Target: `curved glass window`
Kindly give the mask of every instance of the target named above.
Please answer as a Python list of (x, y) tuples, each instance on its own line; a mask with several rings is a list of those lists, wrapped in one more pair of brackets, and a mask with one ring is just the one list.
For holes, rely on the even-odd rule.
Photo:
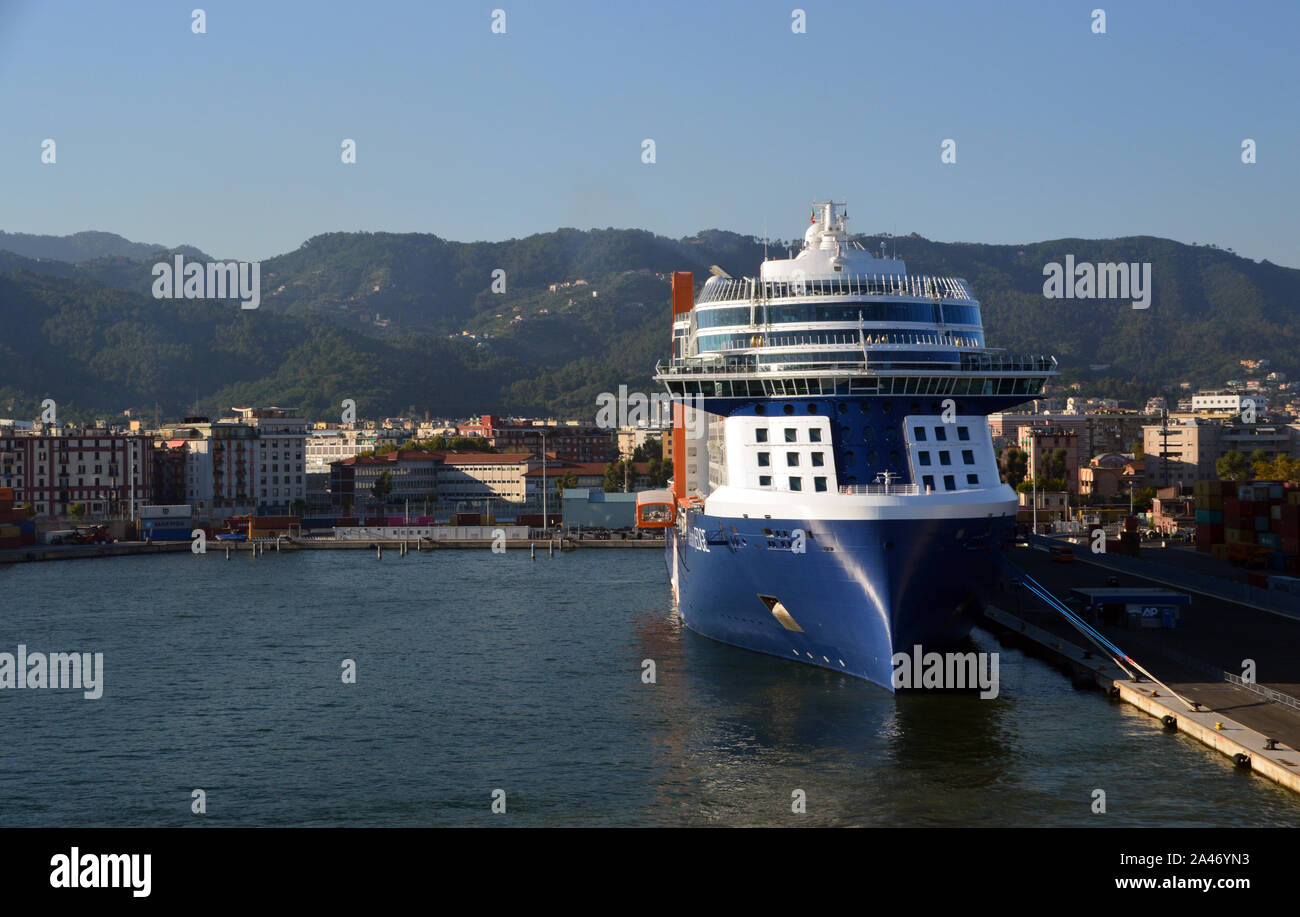
[(941, 308), (944, 321), (951, 324), (967, 324), (976, 325), (981, 324), (980, 310), (978, 306), (947, 304), (943, 304)]
[(751, 312), (749, 306), (744, 307), (729, 307), (697, 311), (696, 318), (698, 328), (703, 329), (721, 326), (750, 324)]
[[(964, 332), (912, 331), (892, 329), (873, 329), (855, 330), (844, 329), (833, 331), (804, 330), (779, 333), (762, 333), (758, 332), (713, 334), (701, 334), (695, 339), (698, 352), (735, 350), (761, 347), (838, 346), (869, 349), (880, 344), (946, 347), (984, 347), (983, 332)], [(879, 359), (887, 359), (890, 352), (881, 350)]]

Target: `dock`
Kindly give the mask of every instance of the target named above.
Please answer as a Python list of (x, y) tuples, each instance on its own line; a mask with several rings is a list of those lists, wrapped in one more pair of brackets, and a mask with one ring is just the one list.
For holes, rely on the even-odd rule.
[[(295, 547), (312, 550), (375, 550), (378, 545), (387, 550), (398, 550), (406, 543), (408, 551), (467, 550), (491, 549), (496, 541), (492, 539), (431, 539), (427, 538), (402, 540), (358, 539), (294, 539)], [(639, 548), (664, 550), (664, 538), (654, 538), (619, 540), (575, 539), (568, 537), (558, 537), (553, 540), (555, 550), (568, 551), (592, 548), (599, 549), (632, 549)], [(544, 538), (531, 539), (506, 539), (503, 546), (509, 550), (529, 549), (546, 550), (551, 542)]]
[[(1167, 685), (1169, 691), (1148, 680), (1134, 681), (1057, 614), (1017, 585), (1009, 574), (995, 604), (985, 609), (984, 627), (1004, 642), (1044, 659), (1068, 675), (1077, 686), (1096, 686), (1113, 698), (1130, 704), (1158, 719), (1165, 728), (1180, 731), (1231, 758), (1235, 764), (1300, 793), (1300, 661), (1293, 649), (1300, 644), (1300, 622), (1271, 608), (1247, 606), (1208, 591), (1214, 584), (1199, 582), (1179, 611), (1178, 626), (1134, 629), (1114, 623), (1093, 622), (1098, 629)], [(1139, 596), (1157, 583), (1166, 591), (1178, 591), (1177, 577), (1169, 574), (1169, 565), (1128, 560), (1121, 572), (1105, 558), (1094, 560), (1080, 552), (1072, 564), (1053, 564), (1046, 553), (1027, 547), (1011, 551), (1012, 560), (1061, 599), (1073, 595), (1074, 611), (1082, 611), (1080, 596)], [(1253, 662), (1257, 683), (1243, 679), (1245, 661)], [(1179, 696), (1197, 705), (1190, 710)], [(1231, 594), (1231, 583), (1221, 592)]]
[(131, 556), (154, 554), (188, 552), (192, 549), (190, 541), (157, 543), (139, 542), (121, 542), (102, 544), (76, 545), (34, 545), (0, 551), (0, 564)]

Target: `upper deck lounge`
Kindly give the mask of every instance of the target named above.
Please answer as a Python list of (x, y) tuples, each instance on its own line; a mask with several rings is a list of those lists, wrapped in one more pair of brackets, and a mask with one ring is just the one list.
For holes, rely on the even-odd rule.
[(972, 304), (977, 303), (964, 279), (944, 276), (905, 274), (859, 274), (851, 275), (802, 279), (774, 280), (761, 280), (754, 278), (725, 279), (716, 276), (705, 283), (696, 301), (697, 306), (720, 302), (751, 301), (757, 302), (831, 296), (889, 296), (922, 299), (939, 299)]

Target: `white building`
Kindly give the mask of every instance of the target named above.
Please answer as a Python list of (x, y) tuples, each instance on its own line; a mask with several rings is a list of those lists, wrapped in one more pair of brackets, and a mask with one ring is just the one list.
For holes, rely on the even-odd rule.
[(293, 513), (297, 501), (306, 499), (305, 452), (307, 422), (292, 409), (272, 408), (233, 408), (237, 416), (213, 423), (200, 417), (174, 430), (174, 437), (167, 444), (185, 446), (187, 501), (203, 518), (218, 518), (248, 512), (270, 515)]
[(1192, 397), (1192, 412), (1203, 412), (1239, 414), (1247, 410), (1247, 405), (1252, 405), (1256, 416), (1263, 416), (1265, 409), (1265, 398), (1261, 395), (1245, 395), (1237, 392), (1221, 391), (1198, 392)]
[(541, 467), (541, 460), (527, 453), (444, 453), (442, 467), (438, 470), (437, 493), (440, 502), (445, 503), (490, 499), (503, 500), (522, 503), (526, 498), (526, 472), (533, 467)]

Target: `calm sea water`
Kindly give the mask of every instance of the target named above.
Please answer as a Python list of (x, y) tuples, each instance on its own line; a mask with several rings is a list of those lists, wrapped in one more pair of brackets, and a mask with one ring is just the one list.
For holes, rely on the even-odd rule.
[[(1076, 691), (1058, 672), (976, 633), (977, 648), (1001, 651), (1001, 697), (991, 702), (963, 696), (893, 696), (861, 681), (712, 643), (679, 627), (658, 551), (581, 551), (553, 558), (482, 550), (375, 556), (361, 551), (320, 551), (227, 560), (217, 553), (0, 566), (0, 650), (103, 652), (105, 695), (89, 701), (76, 691), (0, 690), (0, 826), (384, 825), (1300, 825), (1300, 800), (1185, 737), (1164, 733), (1153, 719), (1094, 693)], [(191, 814), (191, 790), (207, 793), (207, 815)], [(1107, 792), (1107, 815), (1089, 812), (1095, 788)], [(644, 659), (656, 661), (657, 685), (641, 682)], [(491, 813), (493, 790), (505, 790), (507, 814)], [(356, 662), (357, 684), (340, 679), (343, 659)], [(790, 812), (795, 789), (806, 791), (807, 813)]]

